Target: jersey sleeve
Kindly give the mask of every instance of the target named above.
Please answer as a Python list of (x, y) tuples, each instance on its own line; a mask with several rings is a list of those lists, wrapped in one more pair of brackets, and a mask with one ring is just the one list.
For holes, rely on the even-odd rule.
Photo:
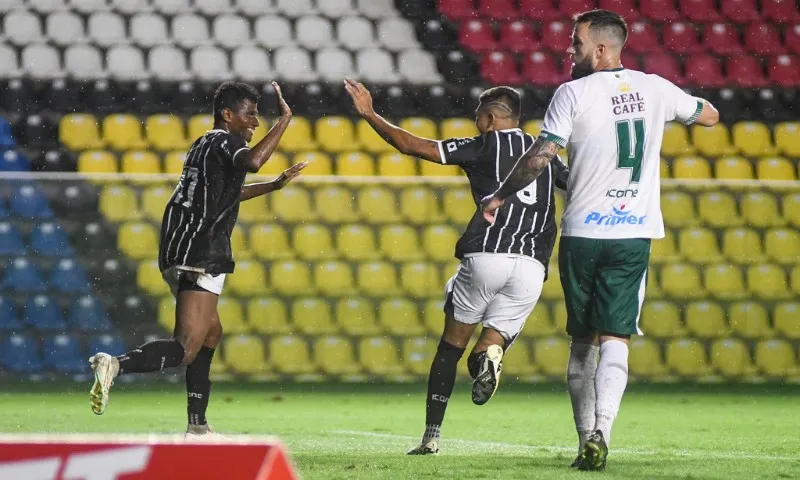
[(216, 147), (223, 157), (224, 158), (234, 164), (240, 155), (245, 154), (250, 150), (245, 139), (242, 137), (228, 133), (225, 133), (216, 140)]
[(557, 144), (562, 148), (566, 147), (567, 142), (572, 132), (577, 103), (575, 95), (572, 89), (567, 84), (563, 84), (556, 91), (553, 98), (550, 103), (546, 112), (543, 126), (539, 137)]
[(551, 162), (553, 170), (553, 175), (554, 183), (556, 187), (562, 190), (567, 190), (567, 188), (569, 177), (569, 169), (567, 165), (561, 160), (560, 156), (556, 155)]
[(659, 77), (662, 87), (663, 97), (667, 103), (667, 120), (677, 120), (687, 125), (695, 123), (702, 111), (704, 104), (700, 99), (688, 94), (668, 80)]
[(453, 138), (445, 140), (437, 141), (441, 163), (453, 165), (461, 165), (477, 161), (485, 152), (488, 147), (485, 134), (477, 137), (467, 138)]

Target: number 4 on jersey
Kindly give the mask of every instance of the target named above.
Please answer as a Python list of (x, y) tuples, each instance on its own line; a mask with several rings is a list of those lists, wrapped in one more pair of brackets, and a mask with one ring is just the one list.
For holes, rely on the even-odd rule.
[(627, 168), (631, 169), (631, 183), (637, 183), (640, 181), (643, 157), (643, 153), (645, 133), (645, 128), (644, 119), (639, 118), (631, 120), (621, 120), (616, 122), (616, 130), (618, 149), (618, 158), (617, 169)]

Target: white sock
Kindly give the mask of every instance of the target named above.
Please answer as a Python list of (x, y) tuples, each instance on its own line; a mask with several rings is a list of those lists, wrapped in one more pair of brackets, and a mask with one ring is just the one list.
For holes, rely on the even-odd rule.
[(628, 359), (629, 351), (628, 346), (625, 342), (618, 340), (608, 340), (600, 345), (600, 358), (595, 379), (596, 401), (596, 414), (595, 429), (602, 432), (607, 444), (610, 444), (610, 433), (615, 418), (618, 412), (628, 379)]
[(567, 377), (568, 381), (568, 388), (572, 404), (574, 420), (579, 438), (579, 454), (589, 435), (594, 431), (596, 402), (595, 387), (595, 376), (597, 368), (597, 358), (599, 347), (592, 345), (572, 342), (571, 346)]

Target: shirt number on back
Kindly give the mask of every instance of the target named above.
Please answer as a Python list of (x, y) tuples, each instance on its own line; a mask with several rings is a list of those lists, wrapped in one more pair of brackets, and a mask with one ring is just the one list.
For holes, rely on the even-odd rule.
[(521, 190), (517, 192), (517, 196), (523, 204), (531, 205), (537, 202), (537, 181), (535, 180), (533, 182)]
[(645, 133), (645, 121), (641, 118), (630, 120), (621, 120), (616, 122), (616, 130), (618, 150), (618, 158), (617, 169), (627, 168), (631, 169), (631, 183), (637, 183), (640, 181), (643, 157), (643, 153)]
[[(198, 180), (199, 173), (197, 168), (193, 167), (187, 167), (184, 172), (185, 179), (189, 182), (186, 188), (186, 195), (184, 196), (183, 192), (179, 191), (176, 198), (176, 202), (187, 208), (191, 207), (193, 203), (193, 199)], [(183, 178), (181, 182), (183, 184)], [(181, 201), (185, 198), (185, 201)]]

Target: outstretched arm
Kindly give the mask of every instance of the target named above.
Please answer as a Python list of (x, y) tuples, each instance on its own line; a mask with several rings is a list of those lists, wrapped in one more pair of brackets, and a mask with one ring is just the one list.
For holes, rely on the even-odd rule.
[(279, 177), (272, 181), (245, 185), (241, 188), (240, 201), (244, 201), (282, 189), (287, 184), (293, 179), (297, 177), (300, 173), (308, 164), (308, 162), (301, 162), (285, 170)]
[(258, 172), (263, 165), (267, 162), (276, 149), (282, 136), (289, 124), (292, 116), (292, 112), (282, 95), (281, 89), (277, 83), (273, 81), (272, 85), (277, 95), (278, 106), (281, 116), (274, 126), (270, 129), (266, 136), (257, 143), (246, 155), (242, 155), (245, 164), (249, 172), (254, 173)]
[(374, 111), (371, 94), (364, 85), (347, 77), (344, 82), (347, 91), (353, 99), (354, 105), (358, 112), (383, 139), (403, 154), (415, 156), (433, 162), (442, 163), (439, 152), (438, 143), (434, 140), (418, 137), (392, 124)]

